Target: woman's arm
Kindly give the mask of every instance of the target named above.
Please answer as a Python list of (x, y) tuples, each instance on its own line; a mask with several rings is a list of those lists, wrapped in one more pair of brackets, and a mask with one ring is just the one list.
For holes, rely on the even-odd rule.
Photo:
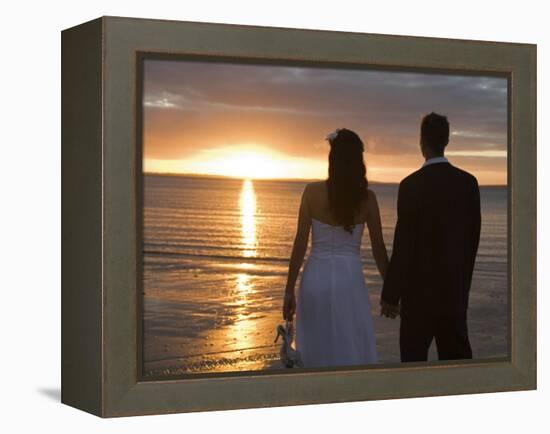
[(310, 229), (311, 227), (311, 218), (308, 203), (308, 185), (303, 191), (299, 212), (297, 230), (290, 259), (287, 283), (286, 285), (283, 309), (283, 319), (291, 321), (295, 311), (296, 304), (295, 299), (295, 284), (307, 250)]
[(367, 201), (367, 222), (372, 248), (373, 256), (382, 279), (385, 279), (389, 261), (383, 237), (381, 222), (380, 213), (375, 193), (370, 190)]

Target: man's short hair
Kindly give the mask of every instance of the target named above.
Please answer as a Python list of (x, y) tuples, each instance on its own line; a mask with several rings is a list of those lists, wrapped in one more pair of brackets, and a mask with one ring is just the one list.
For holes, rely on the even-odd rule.
[(437, 154), (443, 154), (445, 146), (448, 144), (449, 138), (449, 123), (446, 117), (433, 112), (423, 117), (421, 125), (421, 139), (423, 146), (428, 148)]

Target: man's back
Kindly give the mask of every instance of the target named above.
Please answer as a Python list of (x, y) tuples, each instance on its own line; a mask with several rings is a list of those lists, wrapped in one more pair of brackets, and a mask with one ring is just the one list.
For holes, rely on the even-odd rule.
[(401, 300), (402, 311), (434, 311), (444, 315), (465, 315), (468, 303), (468, 297), (479, 238), (481, 220), (480, 213), (479, 188), (475, 177), (447, 163), (429, 164), (403, 180), (400, 186), (398, 204), (398, 222), (391, 265), (384, 286), (384, 298), (394, 299), (397, 294)]

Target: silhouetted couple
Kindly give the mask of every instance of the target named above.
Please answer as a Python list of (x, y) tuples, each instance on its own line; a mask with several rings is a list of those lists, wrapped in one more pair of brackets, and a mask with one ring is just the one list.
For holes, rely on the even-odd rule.
[[(382, 234), (380, 214), (375, 193), (368, 188), (363, 157), (364, 146), (358, 134), (346, 129), (340, 129), (326, 137), (330, 145), (328, 180), (307, 184), (301, 199), (297, 232), (291, 256), (282, 317), (291, 322), (296, 311), (296, 347), (304, 367), (340, 366), (376, 363), (378, 359), (368, 291), (365, 284), (360, 249), (364, 227), (368, 228), (375, 262), (384, 282), (381, 298), (381, 314), (390, 318), (401, 317), (399, 344), (402, 362), (426, 361), (431, 343), (435, 339), (439, 360), (472, 359), (467, 327), (468, 299), (480, 234), (481, 221), (479, 187), (474, 176), (450, 164), (443, 155), (449, 140), (449, 124), (446, 117), (432, 113), (423, 118), (420, 129), (420, 147), (426, 163), (400, 183), (397, 204), (397, 218), (391, 262), (388, 258)], [(293, 290), (306, 253), (310, 231), (312, 235), (312, 246), (302, 274), (298, 294)]]

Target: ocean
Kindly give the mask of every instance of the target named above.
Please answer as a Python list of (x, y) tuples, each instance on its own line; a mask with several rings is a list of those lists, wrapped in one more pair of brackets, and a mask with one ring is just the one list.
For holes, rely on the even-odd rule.
[[(281, 311), (289, 258), (294, 237), (299, 203), (305, 181), (253, 180), (190, 176), (144, 175), (143, 373), (150, 376), (177, 375), (184, 374), (279, 369), (278, 356), (279, 344), (274, 344), (276, 325), (283, 323)], [(507, 191), (505, 187), (481, 187), (482, 225), (480, 243), (471, 290), (468, 324), (475, 359), (506, 357), (508, 352), (507, 215)], [(373, 260), (367, 230), (365, 230), (361, 253), (375, 326), (379, 361), (383, 363), (399, 362), (398, 333), (399, 321), (379, 316), (379, 301), (382, 282)], [(397, 184), (372, 184), (380, 206), (385, 242), (390, 255), (396, 218)], [(432, 347), (429, 359), (437, 359)]]

